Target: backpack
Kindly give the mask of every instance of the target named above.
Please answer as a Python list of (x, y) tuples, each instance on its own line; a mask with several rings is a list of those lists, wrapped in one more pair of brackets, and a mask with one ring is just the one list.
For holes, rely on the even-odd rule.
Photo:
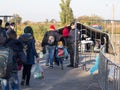
[(25, 33), (20, 36), (20, 40), (22, 40), (23, 44), (23, 50), (26, 56), (28, 56), (29, 48), (29, 42), (32, 38), (33, 40), (33, 38), (32, 34), (29, 33)]
[(48, 38), (48, 43), (49, 45), (53, 45), (55, 41), (55, 37), (53, 35), (49, 35)]
[(9, 77), (12, 72), (13, 68), (13, 50), (9, 48), (2, 46), (0, 46), (0, 78), (4, 78)]
[(57, 48), (57, 57), (59, 58), (63, 58), (64, 56), (64, 48), (59, 48), (61, 47)]
[(56, 50), (56, 57), (59, 58), (67, 58), (68, 56), (68, 52), (66, 48), (62, 47), (57, 47)]

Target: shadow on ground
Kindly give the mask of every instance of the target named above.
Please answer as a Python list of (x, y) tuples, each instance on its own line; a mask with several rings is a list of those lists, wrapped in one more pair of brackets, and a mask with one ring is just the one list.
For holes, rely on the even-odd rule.
[[(64, 61), (64, 70), (60, 70), (62, 69), (58, 66), (54, 66), (54, 68), (52, 69), (46, 66), (45, 65), (45, 60), (43, 60), (42, 59), (41, 64), (44, 69), (45, 78), (41, 80), (33, 79), (33, 76), (31, 79), (30, 87), (26, 87), (26, 86), (21, 87), (22, 89), (23, 90), (100, 90), (99, 86), (97, 82), (97, 80), (94, 76), (89, 74), (89, 72), (83, 71), (80, 67), (78, 68), (69, 68), (65, 66), (70, 62), (68, 60)], [(21, 71), (19, 74), (19, 77), (21, 77)]]

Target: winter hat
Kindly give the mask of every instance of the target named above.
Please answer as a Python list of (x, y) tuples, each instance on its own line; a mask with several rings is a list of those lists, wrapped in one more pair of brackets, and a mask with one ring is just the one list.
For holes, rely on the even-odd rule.
[(15, 27), (15, 23), (13, 21), (10, 25)]
[(62, 32), (62, 35), (65, 36), (69, 36), (69, 31), (67, 27), (65, 27)]
[(24, 33), (31, 33), (33, 36), (33, 30), (30, 26), (26, 26), (24, 29)]
[(50, 30), (55, 30), (55, 26), (54, 25), (50, 25)]
[(10, 26), (10, 23), (8, 22), (6, 22), (5, 27)]

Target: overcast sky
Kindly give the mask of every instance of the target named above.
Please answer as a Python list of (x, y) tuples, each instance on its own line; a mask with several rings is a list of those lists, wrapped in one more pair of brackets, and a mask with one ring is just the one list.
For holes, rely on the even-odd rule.
[[(61, 10), (59, 5), (61, 1), (62, 0), (0, 0), (0, 15), (11, 15), (15, 13), (19, 14), (22, 18), (24, 22), (25, 20), (38, 21), (45, 21), (46, 19), (50, 19), (49, 20), (53, 18), (57, 20), (60, 20), (60, 18), (59, 14), (60, 10)], [(75, 18), (76, 17), (84, 15), (90, 15), (88, 16), (95, 14), (100, 16), (106, 19), (112, 19), (112, 8), (114, 4), (115, 13), (113, 14), (115, 15), (114, 18), (120, 20), (120, 0), (71, 0), (71, 7), (73, 10)]]

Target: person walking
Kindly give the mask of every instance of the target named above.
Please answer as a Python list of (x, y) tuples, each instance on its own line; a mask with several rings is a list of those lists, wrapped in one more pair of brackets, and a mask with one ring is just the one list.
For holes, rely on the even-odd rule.
[[(51, 68), (53, 68), (54, 54), (57, 43), (57, 34), (55, 30), (56, 30), (54, 25), (50, 25), (50, 27), (49, 31), (46, 32), (43, 38), (42, 43), (41, 42), (42, 47), (46, 47), (46, 66), (49, 66), (50, 65)], [(49, 64), (49, 63), (50, 63), (51, 64)]]
[[(21, 85), (25, 85), (26, 83), (26, 86), (30, 86), (30, 84), (31, 70), (32, 66), (35, 62), (35, 56), (36, 58), (37, 63), (39, 60), (39, 58), (35, 48), (35, 41), (33, 33), (33, 28), (32, 30), (31, 26), (27, 26), (24, 28), (24, 32), (23, 36), (21, 36), (20, 35), (19, 40), (24, 43), (25, 48), (26, 58), (27, 59), (25, 63), (23, 63), (23, 65), (22, 78)], [(25, 42), (22, 40), (25, 35), (26, 39), (28, 38), (27, 42)]]
[[(2, 90), (10, 90), (10, 86), (12, 89), (13, 90), (20, 90), (19, 84), (18, 73), (18, 64), (19, 64), (17, 60), (19, 58), (21, 59), (19, 60), (24, 60), (25, 59), (24, 55), (25, 57), (23, 50), (23, 46), (21, 42), (17, 40), (17, 35), (15, 31), (11, 30), (11, 31), (7, 33), (8, 38), (6, 40), (4, 44), (4, 46), (10, 48), (13, 52), (10, 53), (10, 56), (13, 56), (11, 57), (13, 62), (12, 63), (11, 68), (12, 66), (12, 70), (9, 72), (11, 72), (9, 76), (4, 78), (4, 80), (3, 78), (1, 82)], [(9, 58), (10, 60), (10, 57)]]

